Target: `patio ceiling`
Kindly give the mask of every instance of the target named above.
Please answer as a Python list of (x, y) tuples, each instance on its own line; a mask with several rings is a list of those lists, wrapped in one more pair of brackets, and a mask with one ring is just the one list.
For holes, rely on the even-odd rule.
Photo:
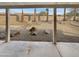
[(0, 2), (0, 8), (56, 8), (54, 7), (61, 8), (79, 8), (79, 2)]

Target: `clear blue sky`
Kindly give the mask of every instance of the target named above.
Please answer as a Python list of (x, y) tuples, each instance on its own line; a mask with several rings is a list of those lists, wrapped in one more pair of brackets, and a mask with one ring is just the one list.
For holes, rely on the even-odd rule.
[[(25, 8), (24, 7), (23, 12), (28, 13), (34, 13), (34, 8)], [(20, 9), (10, 9), (10, 12), (13, 13), (18, 13), (22, 12), (22, 8), (18, 8)], [(57, 8), (57, 14), (62, 14), (60, 15), (64, 14), (64, 9), (62, 8)], [(46, 8), (38, 8), (36, 9), (37, 13), (38, 13), (42, 11), (46, 11)], [(53, 8), (49, 8), (49, 15), (52, 15), (53, 13)], [(0, 12), (5, 12), (5, 9), (0, 9)], [(66, 12), (70, 12), (68, 10), (68, 8)]]

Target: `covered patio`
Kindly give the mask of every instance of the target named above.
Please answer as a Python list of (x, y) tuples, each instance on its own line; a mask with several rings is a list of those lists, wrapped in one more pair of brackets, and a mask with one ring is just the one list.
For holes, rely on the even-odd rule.
[[(79, 47), (79, 43), (75, 43), (61, 42), (57, 42), (57, 38), (58, 40), (57, 35), (57, 10), (56, 12), (57, 8), (64, 8), (64, 21), (66, 17), (65, 13), (65, 9), (68, 8), (79, 8), (79, 3), (75, 2), (74, 3), (72, 2), (68, 3), (70, 2), (61, 3), (63, 2), (58, 2), (54, 3), (50, 2), (46, 3), (48, 2), (43, 3), (45, 2), (40, 3), (42, 2), (38, 3), (39, 2), (35, 3), (37, 2), (33, 3), (35, 2), (0, 2), (0, 8), (2, 8), (6, 9), (6, 36), (5, 43), (2, 41), (0, 41), (0, 47), (3, 47), (1, 48), (0, 49), (0, 56), (12, 56), (16, 57), (17, 55), (17, 57), (22, 56), (29, 56), (27, 57), (32, 56), (37, 56), (35, 57), (39, 56), (44, 57), (44, 56), (51, 57), (49, 56), (53, 57), (57, 57), (72, 56), (79, 56), (79, 51), (78, 51)], [(53, 29), (52, 42), (41, 42), (27, 41), (10, 41), (10, 21), (9, 23), (10, 17), (9, 19), (10, 14), (9, 11), (10, 13), (9, 9), (12, 9), (13, 7), (14, 9), (17, 8), (54, 8), (54, 16), (53, 16), (54, 18), (53, 23), (53, 27), (52, 27)], [(34, 9), (35, 13), (34, 11), (34, 20), (36, 20), (36, 10)], [(74, 51), (73, 53), (71, 52)], [(76, 49), (77, 47), (78, 49)], [(22, 13), (23, 15), (23, 12)], [(48, 17), (47, 18), (48, 20)], [(10, 54), (11, 53), (13, 54)]]

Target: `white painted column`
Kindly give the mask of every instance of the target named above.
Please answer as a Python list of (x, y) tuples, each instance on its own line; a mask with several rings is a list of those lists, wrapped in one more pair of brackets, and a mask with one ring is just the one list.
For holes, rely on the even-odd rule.
[(9, 9), (7, 7), (6, 9), (6, 38), (5, 42), (9, 42), (10, 40), (10, 32), (9, 21), (9, 17), (10, 17), (9, 13)]
[(54, 8), (54, 25), (53, 36), (53, 43), (56, 44), (56, 40), (57, 40), (56, 36), (57, 28), (56, 19), (57, 21), (56, 12), (56, 8)]

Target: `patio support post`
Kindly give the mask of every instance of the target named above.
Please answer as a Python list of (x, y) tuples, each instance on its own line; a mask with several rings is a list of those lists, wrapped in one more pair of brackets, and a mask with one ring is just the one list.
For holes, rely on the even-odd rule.
[(57, 27), (56, 20), (57, 22), (56, 15), (56, 8), (54, 8), (54, 25), (53, 36), (53, 43), (56, 44), (56, 39), (57, 41), (56, 37)]
[(46, 11), (47, 15), (46, 22), (48, 22), (48, 13), (49, 9), (47, 7)]
[(66, 8), (64, 8), (64, 17), (63, 21), (66, 21)]
[(24, 21), (23, 12), (23, 8), (22, 10), (21, 21), (22, 23)]
[(34, 8), (34, 18), (33, 22), (36, 22), (36, 8)]
[(30, 21), (30, 15), (28, 15), (28, 21)]
[(9, 21), (9, 17), (10, 17), (9, 13), (9, 9), (7, 7), (6, 9), (6, 38), (5, 42), (9, 42), (10, 40), (10, 32)]
[(76, 19), (76, 8), (74, 8), (74, 17), (73, 21), (77, 20)]
[(20, 16), (16, 15), (17, 19), (16, 17), (17, 21), (19, 21), (19, 17)]
[(38, 21), (40, 21), (40, 15), (38, 15)]

